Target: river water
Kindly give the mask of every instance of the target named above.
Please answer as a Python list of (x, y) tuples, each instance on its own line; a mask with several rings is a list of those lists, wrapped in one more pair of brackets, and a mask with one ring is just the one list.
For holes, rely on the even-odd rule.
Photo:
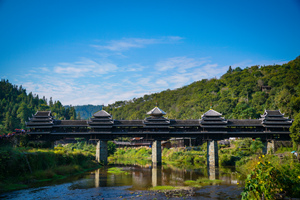
[[(156, 168), (150, 166), (124, 165), (111, 165), (111, 166), (99, 169), (94, 171), (79, 175), (70, 177), (67, 179), (35, 185), (31, 188), (2, 194), (0, 198), (5, 199), (62, 199), (137, 199), (211, 199), (240, 199), (242, 190), (242, 182), (239, 181), (239, 176), (234, 170), (229, 168), (217, 169), (212, 169), (208, 170), (204, 168), (195, 170), (183, 169), (179, 169), (175, 167), (166, 165)], [(203, 178), (212, 180), (219, 179), (223, 181), (220, 183), (212, 183), (209, 185), (204, 185), (199, 188), (193, 189), (193, 196), (184, 196), (180, 197), (168, 196), (164, 193), (161, 193), (150, 190), (154, 186), (186, 186), (184, 181), (191, 180), (203, 179)], [(122, 169), (125, 173), (118, 174), (108, 173), (107, 169), (111, 167), (117, 167)]]

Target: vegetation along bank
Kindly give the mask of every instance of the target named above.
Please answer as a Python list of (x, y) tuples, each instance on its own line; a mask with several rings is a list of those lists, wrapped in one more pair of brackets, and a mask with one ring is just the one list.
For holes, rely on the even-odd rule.
[[(84, 142), (79, 142), (75, 144), (69, 144), (65, 146), (58, 146), (53, 149), (45, 148), (19, 147), (12, 147), (12, 145), (0, 145), (0, 193), (2, 192), (30, 187), (30, 185), (37, 183), (51, 180), (62, 179), (68, 176), (92, 170), (101, 167), (101, 165), (95, 162), (95, 145), (88, 145)], [(42, 143), (37, 146), (44, 147)]]
[[(268, 155), (263, 155), (262, 150), (264, 146), (260, 139), (254, 140), (248, 138), (244, 139), (241, 139), (231, 142), (230, 146), (219, 145), (219, 162), (221, 167), (226, 167), (230, 166), (235, 168), (241, 175), (245, 181), (245, 185), (240, 185), (245, 188), (241, 198), (246, 199), (260, 199), (263, 195), (265, 199), (274, 199), (285, 196), (286, 197), (300, 197), (300, 164), (296, 157), (290, 152), (294, 149), (291, 147), (282, 147), (272, 154)], [(206, 143), (201, 146), (189, 148), (173, 148), (169, 149), (165, 148), (162, 153), (162, 157), (163, 165), (171, 165), (175, 167), (189, 169), (197, 169), (206, 167)], [(151, 148), (145, 147), (141, 147), (139, 148), (118, 148), (114, 154), (109, 159), (112, 161), (125, 164), (151, 165)], [(186, 185), (196, 187), (200, 183), (189, 181)]]

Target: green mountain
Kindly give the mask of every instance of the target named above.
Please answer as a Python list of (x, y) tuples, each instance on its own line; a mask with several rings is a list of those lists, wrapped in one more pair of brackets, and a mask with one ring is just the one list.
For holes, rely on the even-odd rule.
[(145, 119), (147, 111), (151, 110), (157, 103), (160, 108), (166, 112), (168, 118), (185, 119), (200, 119), (202, 114), (211, 108), (222, 113), (227, 118), (245, 119), (252, 118), (258, 118), (263, 113), (265, 109), (280, 109), (286, 116), (293, 117), (300, 112), (300, 55), (294, 60), (282, 65), (256, 66), (248, 67), (244, 69), (239, 68), (233, 69), (229, 67), (228, 72), (218, 79), (214, 78), (208, 80), (204, 79), (193, 83), (187, 86), (173, 90), (167, 90), (127, 101), (119, 101), (102, 108), (112, 114), (114, 119)]
[(0, 83), (0, 134), (11, 132), (18, 127), (18, 129), (25, 128), (25, 121), (28, 121), (28, 118), (32, 116), (37, 110), (44, 111), (51, 110), (53, 115), (58, 119), (76, 119), (76, 113), (73, 107), (65, 109), (62, 105), (60, 101), (52, 101), (52, 98), (50, 98), (49, 103), (45, 97), (41, 98), (40, 99), (38, 95), (34, 95), (30, 92), (29, 94), (26, 93), (26, 89), (22, 88), (22, 86), (13, 85), (7, 80), (1, 80)]
[[(195, 82), (187, 86), (173, 90), (167, 90), (127, 101), (119, 101), (102, 108), (112, 114), (114, 119), (145, 119), (147, 111), (151, 110), (157, 103), (160, 108), (166, 112), (168, 118), (179, 119), (194, 119), (201, 118), (202, 114), (211, 108), (220, 112), (227, 118), (245, 119), (250, 118), (258, 118), (263, 113), (265, 109), (279, 109), (287, 116), (294, 118), (297, 113), (300, 113), (300, 55), (294, 60), (282, 65), (256, 66), (248, 67), (244, 69), (239, 68), (233, 69), (230, 66), (228, 70), (220, 79), (213, 78), (209, 80), (205, 79)], [(102, 109), (101, 105), (95, 106), (91, 105), (77, 106), (64, 106), (58, 101), (47, 100), (31, 93), (27, 94), (25, 89), (20, 86), (13, 85), (6, 80), (0, 80), (0, 134), (12, 131), (16, 128), (25, 128), (25, 121), (38, 110), (42, 111), (47, 110), (51, 110), (56, 119), (88, 119), (97, 111)]]

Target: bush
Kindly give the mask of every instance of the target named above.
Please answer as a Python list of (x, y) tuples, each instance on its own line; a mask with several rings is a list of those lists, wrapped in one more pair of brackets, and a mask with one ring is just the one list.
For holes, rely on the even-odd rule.
[(113, 155), (115, 153), (116, 149), (116, 144), (114, 142), (110, 141), (109, 140), (107, 144), (108, 146), (108, 156), (111, 155)]
[(240, 157), (226, 154), (222, 154), (224, 155), (220, 155), (220, 157), (219, 161), (221, 166), (235, 166), (236, 162), (236, 161), (240, 160)]
[(264, 197), (266, 199), (275, 199), (281, 195), (285, 195), (289, 197), (300, 197), (300, 175), (299, 177), (300, 169), (300, 163), (294, 163), (293, 159), (291, 159), (291, 162), (284, 162), (284, 164), (280, 164), (277, 157), (272, 156), (266, 157), (263, 155), (257, 159), (254, 159), (247, 164), (249, 167), (254, 165), (253, 170), (249, 169), (251, 172), (247, 177), (245, 184), (245, 188), (242, 194), (242, 199), (259, 199)]

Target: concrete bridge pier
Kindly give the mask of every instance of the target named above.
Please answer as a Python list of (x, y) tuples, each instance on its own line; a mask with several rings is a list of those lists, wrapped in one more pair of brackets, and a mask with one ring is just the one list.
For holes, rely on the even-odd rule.
[(160, 166), (156, 166), (158, 167), (153, 167), (152, 170), (152, 186), (155, 187), (159, 185), (161, 185), (162, 179), (162, 167)]
[(152, 147), (152, 161), (153, 167), (155, 167), (160, 166), (162, 162), (161, 149), (161, 141), (159, 140), (155, 140), (154, 142), (153, 140)]
[(263, 154), (270, 154), (274, 153), (276, 149), (275, 148), (275, 140), (267, 140), (265, 143), (265, 148), (263, 150)]
[(107, 185), (107, 173), (105, 173), (105, 176), (103, 172), (102, 174), (100, 169), (97, 169), (95, 172), (95, 186), (96, 188), (101, 187), (106, 187)]
[(209, 167), (208, 169), (207, 167), (208, 177), (210, 180), (214, 180), (219, 179), (219, 168), (217, 167)]
[(218, 149), (218, 145), (217, 140), (208, 140), (207, 143), (207, 165), (208, 169), (212, 167), (217, 167), (219, 166)]
[(97, 142), (96, 151), (96, 161), (100, 163), (100, 162), (104, 164), (105, 165), (107, 165), (108, 151), (107, 140), (100, 140)]

